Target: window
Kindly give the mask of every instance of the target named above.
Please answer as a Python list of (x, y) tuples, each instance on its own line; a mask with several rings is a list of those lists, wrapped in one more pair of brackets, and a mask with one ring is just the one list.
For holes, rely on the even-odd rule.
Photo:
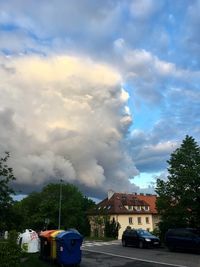
[(128, 206), (128, 209), (131, 210), (132, 210), (132, 206)]
[(144, 206), (144, 210), (147, 211), (149, 211), (149, 206)]
[(133, 218), (131, 217), (129, 217), (129, 224), (133, 224)]
[(146, 224), (147, 224), (151, 223), (149, 221), (149, 217), (146, 217), (145, 220), (146, 220)]
[(131, 230), (130, 232), (130, 236), (135, 237), (137, 237), (137, 232), (135, 230)]
[(136, 219), (138, 220), (138, 224), (142, 224), (142, 220), (141, 219), (143, 218), (139, 217)]

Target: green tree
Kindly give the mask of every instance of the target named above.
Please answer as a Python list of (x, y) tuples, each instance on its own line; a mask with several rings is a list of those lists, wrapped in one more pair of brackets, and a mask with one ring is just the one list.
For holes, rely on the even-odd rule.
[(33, 192), (23, 199), (14, 203), (15, 216), (17, 220), (18, 225), (17, 223), (15, 230), (16, 229), (20, 231), (25, 229), (30, 228), (37, 230), (41, 230), (44, 226), (44, 217), (40, 210), (41, 210), (40, 205), (41, 205), (42, 197), (40, 192)]
[(5, 156), (0, 158), (0, 215), (1, 213), (0, 220), (0, 230), (2, 230), (9, 229), (12, 222), (12, 210), (13, 200), (11, 195), (14, 194), (14, 191), (10, 185), (10, 183), (16, 179), (13, 174), (13, 169), (8, 166), (7, 162), (10, 156), (9, 152), (5, 152)]
[(118, 233), (120, 228), (120, 224), (114, 220), (116, 219), (114, 217), (110, 222), (109, 218), (105, 223), (105, 236), (108, 237), (109, 237), (117, 239), (118, 237)]
[(79, 227), (81, 234), (82, 232), (85, 236), (89, 236), (90, 234), (90, 224), (88, 218), (88, 211), (96, 206), (95, 202), (94, 201), (90, 199), (85, 196), (83, 199), (82, 204), (82, 215), (81, 219), (79, 223)]
[(166, 162), (169, 164), (167, 182), (160, 179), (157, 180), (157, 184), (156, 191), (158, 195), (157, 203), (157, 207), (158, 211), (161, 216), (160, 230), (164, 232), (170, 227), (184, 227), (188, 226), (193, 227), (200, 227), (200, 158), (200, 148), (197, 143), (193, 137), (187, 135), (182, 142), (181, 146), (172, 153), (170, 159)]
[[(58, 227), (59, 206), (60, 190), (60, 184), (49, 184), (40, 192), (34, 192), (19, 202), (15, 204), (15, 208), (16, 208), (23, 219), (20, 228), (31, 228), (36, 230), (49, 229), (57, 229)], [(89, 232), (89, 224), (87, 218), (87, 209), (96, 204), (93, 201), (83, 196), (76, 186), (69, 184), (62, 184), (61, 226), (62, 229), (75, 228), (79, 230), (82, 234), (87, 235)]]

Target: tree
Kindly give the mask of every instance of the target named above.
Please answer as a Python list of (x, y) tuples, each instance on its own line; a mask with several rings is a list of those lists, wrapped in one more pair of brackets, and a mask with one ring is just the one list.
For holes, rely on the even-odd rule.
[(156, 194), (158, 194), (157, 205), (158, 212), (161, 216), (160, 230), (164, 232), (170, 227), (200, 227), (200, 158), (200, 148), (197, 143), (193, 137), (187, 135), (182, 142), (181, 146), (174, 151), (167, 162), (169, 164), (168, 173), (169, 173), (167, 182), (160, 179), (157, 180)]
[(105, 236), (108, 237), (109, 237), (117, 239), (118, 237), (118, 233), (120, 228), (120, 224), (114, 220), (116, 219), (114, 217), (110, 222), (109, 218), (105, 223)]
[(14, 194), (14, 190), (11, 188), (10, 183), (11, 182), (16, 179), (13, 174), (13, 170), (7, 164), (7, 162), (10, 156), (9, 152), (5, 152), (5, 156), (0, 158), (0, 215), (1, 213), (0, 220), (0, 230), (4, 230), (10, 228), (11, 218), (11, 212), (13, 201), (12, 196), (10, 195)]
[(40, 207), (42, 199), (41, 193), (39, 192), (33, 192), (23, 199), (14, 203), (14, 208), (16, 215), (15, 214), (16, 219), (20, 217), (20, 221), (18, 220), (17, 219), (18, 225), (17, 223), (15, 230), (16, 228), (19, 232), (27, 228), (32, 228), (36, 230), (40, 229), (41, 230), (44, 226), (44, 221), (45, 219), (44, 214), (41, 213), (41, 209)]
[[(59, 206), (60, 188), (60, 184), (49, 184), (40, 192), (34, 192), (19, 202), (15, 204), (15, 207), (21, 215), (23, 219), (20, 228), (32, 228), (36, 230), (49, 229), (57, 229), (58, 227)], [(87, 218), (87, 209), (96, 204), (93, 201), (83, 196), (76, 186), (69, 184), (62, 184), (62, 194), (61, 217), (61, 229), (75, 228), (81, 232), (82, 234), (87, 235), (89, 231), (89, 224)]]

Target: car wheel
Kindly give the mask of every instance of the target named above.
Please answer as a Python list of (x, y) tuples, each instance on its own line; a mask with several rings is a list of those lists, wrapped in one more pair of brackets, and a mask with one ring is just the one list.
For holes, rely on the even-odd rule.
[(127, 246), (127, 244), (125, 240), (122, 240), (122, 246), (125, 247)]
[(143, 241), (140, 240), (139, 242), (139, 246), (138, 244), (139, 248), (142, 248), (140, 249), (144, 248), (144, 245)]

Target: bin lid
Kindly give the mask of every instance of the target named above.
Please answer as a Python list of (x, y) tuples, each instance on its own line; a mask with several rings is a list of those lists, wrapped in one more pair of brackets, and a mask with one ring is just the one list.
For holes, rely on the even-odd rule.
[(42, 231), (40, 234), (41, 237), (44, 237), (48, 240), (50, 240), (50, 237), (53, 232), (54, 232), (58, 230), (45, 230), (47, 231)]
[(76, 229), (71, 230), (73, 229), (69, 230), (67, 230), (58, 234), (56, 237), (56, 240), (60, 240), (75, 239), (81, 239), (82, 241), (83, 237)]
[(54, 238), (60, 233), (65, 231), (63, 230), (56, 230), (50, 234), (50, 236), (52, 239), (56, 239)]

